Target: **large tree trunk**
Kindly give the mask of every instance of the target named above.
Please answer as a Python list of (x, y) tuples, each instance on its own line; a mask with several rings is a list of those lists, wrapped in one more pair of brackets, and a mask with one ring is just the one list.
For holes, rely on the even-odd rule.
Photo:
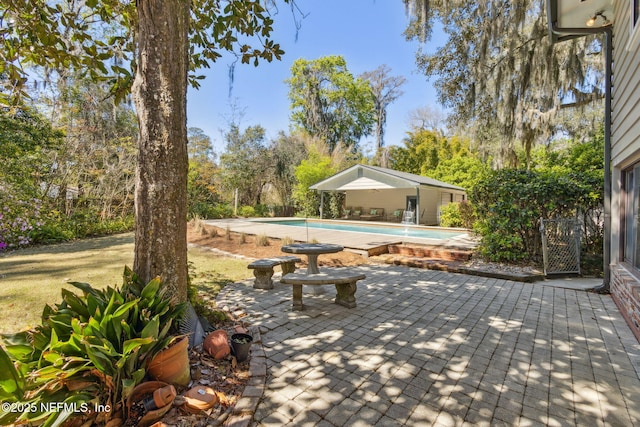
[(133, 89), (133, 95), (140, 128), (135, 200), (136, 225), (134, 271), (146, 282), (159, 275), (175, 303), (187, 300), (186, 190), (188, 166), (186, 118), (186, 104), (188, 61), (188, 31), (190, 2), (186, 0), (137, 0), (138, 20), (136, 36), (137, 48), (137, 68)]

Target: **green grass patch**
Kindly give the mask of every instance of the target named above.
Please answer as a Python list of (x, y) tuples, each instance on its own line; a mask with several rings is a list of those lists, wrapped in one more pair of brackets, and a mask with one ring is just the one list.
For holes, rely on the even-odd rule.
[[(45, 304), (61, 302), (61, 288), (77, 291), (67, 283), (71, 281), (86, 282), (99, 289), (108, 285), (121, 285), (124, 266), (133, 266), (134, 239), (132, 232), (111, 236), (80, 240), (72, 242), (24, 249), (0, 256), (0, 333), (15, 332), (38, 324)], [(252, 277), (247, 267), (247, 261), (217, 256), (208, 251), (192, 247), (189, 251), (191, 279), (193, 284), (208, 304), (212, 304), (218, 292), (227, 284)]]

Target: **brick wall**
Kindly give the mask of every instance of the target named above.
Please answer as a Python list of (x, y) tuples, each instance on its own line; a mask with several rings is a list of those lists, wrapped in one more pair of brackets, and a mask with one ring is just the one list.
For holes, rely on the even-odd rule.
[(611, 293), (614, 301), (636, 337), (640, 342), (640, 280), (631, 274), (623, 267), (619, 265), (612, 265), (611, 270), (612, 277), (611, 284)]

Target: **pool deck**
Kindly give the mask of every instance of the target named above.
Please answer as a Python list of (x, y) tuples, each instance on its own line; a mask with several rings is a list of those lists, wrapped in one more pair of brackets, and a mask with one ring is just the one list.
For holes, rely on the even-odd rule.
[[(344, 246), (346, 250), (359, 253), (367, 252), (369, 254), (375, 253), (377, 249), (386, 247), (391, 244), (407, 243), (436, 246), (440, 246), (462, 250), (471, 250), (477, 245), (466, 233), (449, 239), (439, 239), (402, 236), (395, 236), (371, 233), (290, 226), (234, 218), (232, 219), (208, 220), (204, 221), (205, 224), (241, 233), (256, 235), (264, 235), (281, 239), (287, 237), (299, 242), (309, 242), (314, 240), (318, 242), (336, 244)], [(356, 224), (389, 226), (389, 223), (379, 222), (350, 221)], [(281, 220), (294, 219), (300, 220), (302, 218), (277, 218)]]

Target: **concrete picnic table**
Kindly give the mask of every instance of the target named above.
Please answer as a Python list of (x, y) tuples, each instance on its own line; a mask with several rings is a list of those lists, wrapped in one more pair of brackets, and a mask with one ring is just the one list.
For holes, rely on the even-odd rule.
[(336, 244), (312, 243), (295, 243), (282, 246), (281, 250), (286, 253), (299, 254), (307, 255), (308, 259), (308, 263), (307, 274), (319, 274), (319, 272), (317, 260), (319, 255), (324, 254), (335, 253), (343, 251), (344, 247)]
[(340, 252), (345, 248), (341, 245), (335, 244), (313, 243), (295, 243), (282, 246), (281, 250), (286, 253), (307, 255), (308, 259), (308, 266), (306, 275), (302, 276), (294, 273), (283, 275), (281, 282), (293, 285), (293, 305), (295, 310), (302, 310), (302, 285), (309, 287), (309, 292), (316, 295), (325, 294), (324, 286), (313, 286), (318, 285), (335, 284), (338, 295), (336, 299), (336, 303), (352, 308), (356, 306), (355, 298), (356, 282), (365, 278), (364, 274), (353, 274), (342, 269), (327, 269), (327, 271), (320, 272), (317, 259), (319, 255)]

